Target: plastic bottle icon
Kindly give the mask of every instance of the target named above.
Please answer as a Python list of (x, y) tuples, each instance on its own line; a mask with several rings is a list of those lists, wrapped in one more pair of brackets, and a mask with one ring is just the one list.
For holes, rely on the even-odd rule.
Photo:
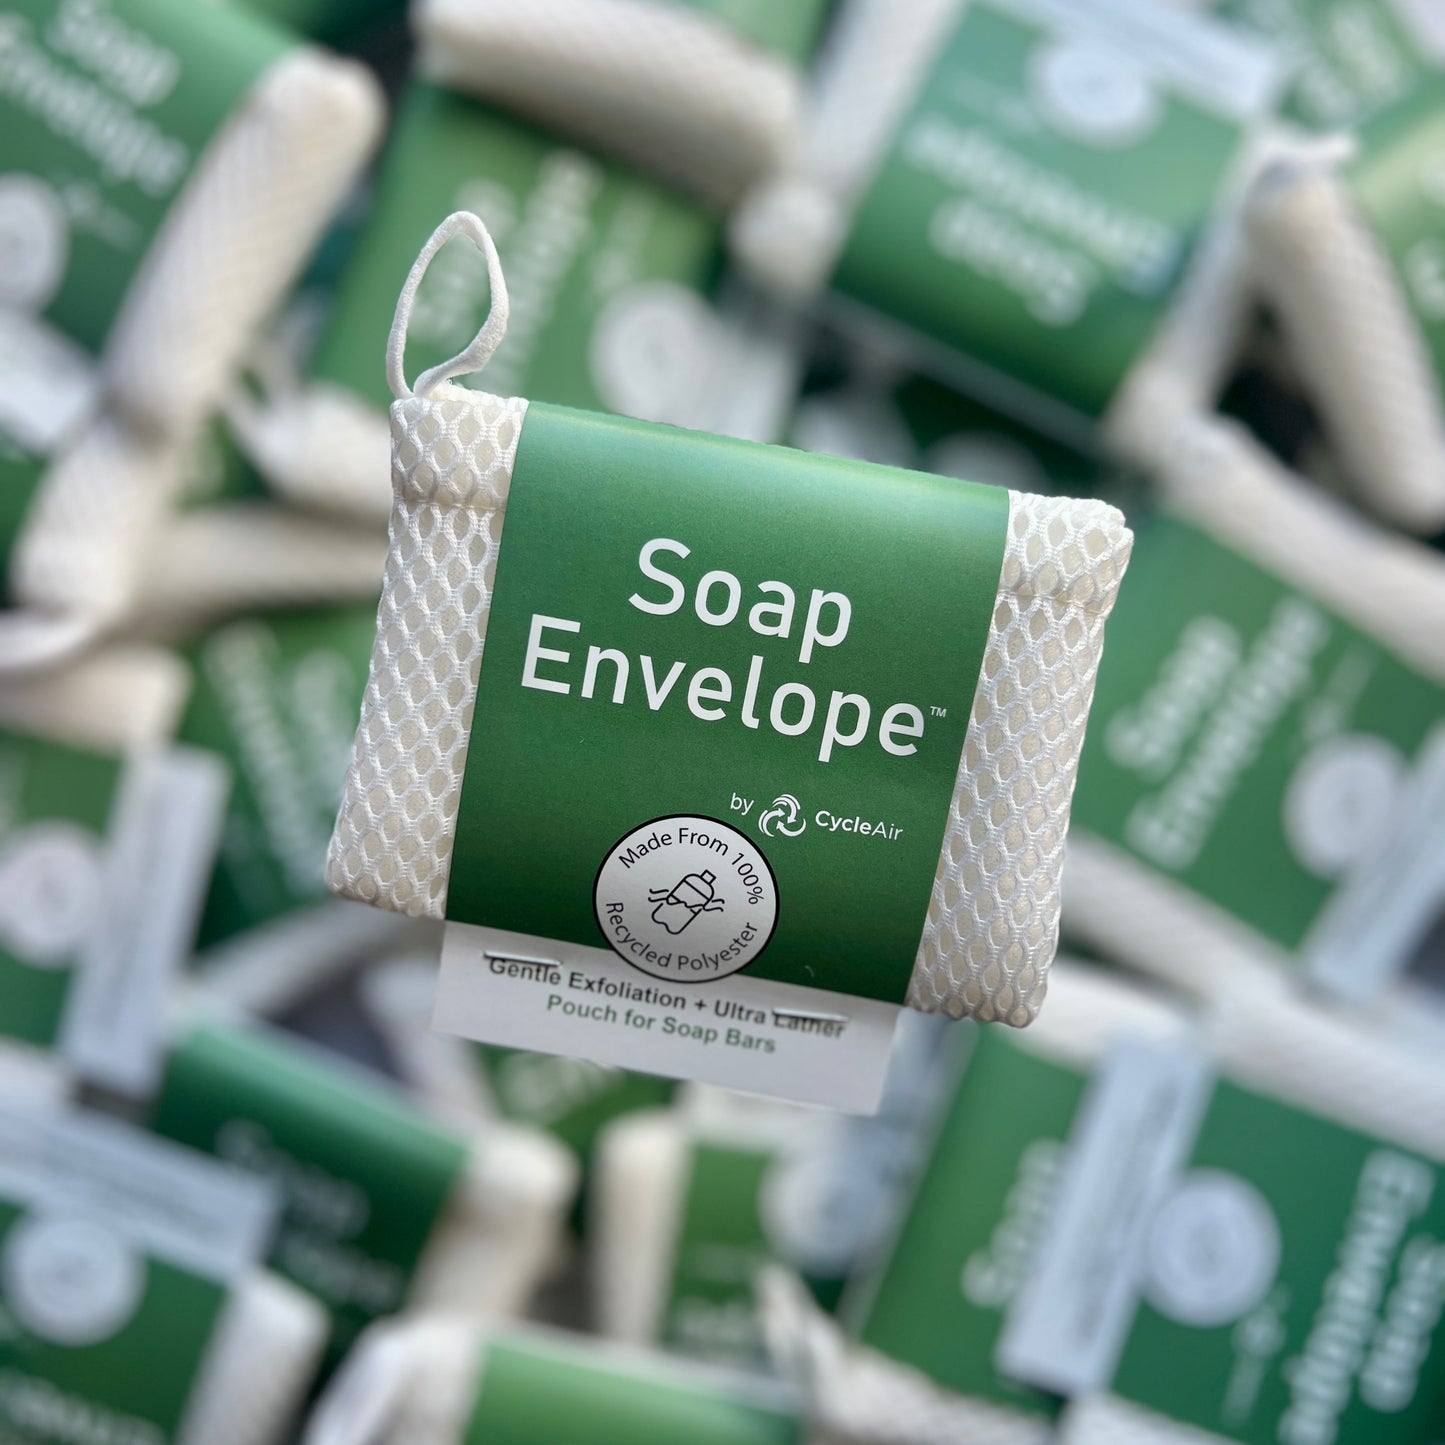
[(702, 912), (719, 912), (725, 908), (724, 900), (716, 898), (714, 890), (715, 875), (710, 870), (686, 875), (670, 889), (650, 889), (648, 898), (657, 905), (652, 912), (652, 919), (672, 935), (681, 934)]

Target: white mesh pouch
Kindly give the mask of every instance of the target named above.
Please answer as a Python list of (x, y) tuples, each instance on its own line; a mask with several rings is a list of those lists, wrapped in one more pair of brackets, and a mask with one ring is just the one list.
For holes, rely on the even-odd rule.
[(370, 597), (377, 593), (384, 565), (385, 545), (382, 533), (265, 503), (235, 502), (177, 513), (160, 528), (133, 605), (136, 619), (149, 630), (182, 631), (226, 615), (270, 607), (315, 606)]
[[(855, 0), (841, 14), (820, 59), (794, 163), (750, 192), (731, 220), (732, 249), (744, 269), (771, 291), (797, 302), (811, 301), (825, 288), (845, 246), (854, 216), (939, 49), (971, 0)], [(1168, 419), (1213, 406), (1243, 343), (1251, 301), (1239, 206), (1250, 178), (1277, 154), (1294, 149), (1284, 138), (1262, 132), (1246, 144), (1226, 182), (1224, 199), (1206, 225), (1159, 326), (1119, 388), (1103, 420), (1103, 439), (1124, 457), (1143, 463), (1153, 458)], [(915, 339), (904, 346), (936, 370), (959, 371), (959, 363), (934, 342)]]
[(500, 1121), (490, 1121), (478, 1129), (465, 1166), (418, 1264), (408, 1302), (416, 1310), (463, 1315), (513, 1316), (526, 1310), (540, 1281), (559, 1256), (560, 1242), (578, 1182), (578, 1162), (560, 1143), (543, 1133)]
[[(1387, 646), (1428, 677), (1445, 679), (1445, 566), (1426, 546), (1367, 524), (1358, 514), (1293, 474), (1237, 425), (1218, 419), (1188, 419), (1176, 425), (1156, 479), (1171, 508), (1259, 566), (1283, 578)], [(1200, 996), (1250, 987), (1265, 975), (1288, 968), (1284, 952), (1225, 910), (1089, 832), (1078, 830), (1072, 835), (1064, 920), (1066, 933), (1103, 950), (1106, 955)]]
[(291, 1438), (290, 1430), (298, 1417), (319, 1364), (329, 1332), (329, 1321), (319, 1304), (290, 1283), (264, 1270), (254, 1270), (235, 1283), (218, 1318), (176, 1439), (179, 1445), (277, 1445)]
[(1428, 534), (1445, 527), (1445, 407), (1439, 378), (1397, 269), (1327, 156), (1313, 161), (1280, 162), (1264, 172), (1253, 187), (1247, 214), (1251, 254), (1259, 288), (1279, 316), (1300, 373), (1319, 404), (1323, 421), (1340, 452), (1359, 500), (1390, 523)]
[[(327, 864), (327, 883), (340, 894), (415, 916), (444, 917), (454, 831), (507, 497), (527, 404), (446, 384), (446, 377), (480, 366), (498, 342), (506, 308), (499, 305), (469, 352), (420, 378), (414, 394), (400, 373), (406, 311), (428, 260), (453, 235), (465, 230), (488, 252), (494, 298), (506, 296), (494, 247), (477, 219), (460, 212), (437, 230), (407, 281), (387, 358), (397, 402), (392, 409), (394, 509), (378, 634), (354, 754)], [(1057, 937), (1058, 888), (1073, 785), (1107, 619), (1133, 542), (1120, 514), (1106, 503), (1012, 494), (998, 594), (907, 1002), (911, 1007), (1025, 1026), (1038, 1014)]]
[[(302, 1440), (302, 1445), (458, 1445), (484, 1436), (470, 1417), (487, 1388), (491, 1328), (456, 1316), (438, 1315), (377, 1324), (365, 1333), (318, 1404)], [(563, 1366), (574, 1361), (600, 1373), (613, 1367), (622, 1379), (635, 1380), (644, 1393), (655, 1383), (685, 1389), (693, 1382), (709, 1395), (765, 1401), (775, 1408), (784, 1402), (779, 1392), (765, 1382), (681, 1367), (659, 1356), (628, 1350), (551, 1330), (529, 1330), (515, 1334), (515, 1344), (539, 1355), (554, 1355)], [(616, 1398), (608, 1391), (599, 1428), (578, 1420), (578, 1438), (621, 1441)], [(735, 1426), (738, 1441), (755, 1437), (745, 1416)], [(585, 1406), (585, 1386), (579, 1382), (567, 1392), (578, 1406)], [(707, 1434), (722, 1440), (727, 1430), (721, 1418)], [(825, 1445), (820, 1437), (804, 1434), (802, 1439)], [(496, 1344), (508, 1344), (508, 1336), (501, 1335)]]
[(667, 0), (531, 0), (524, 6), (501, 0), (419, 0), (412, 11), (423, 73), (450, 87), (488, 99), (620, 155), (720, 204), (731, 203), (746, 186), (782, 163), (794, 139), (802, 77), (789, 63), (746, 41), (719, 19)]
[(157, 430), (185, 433), (213, 409), (255, 332), (276, 305), (364, 166), (381, 132), (385, 110), (378, 85), (362, 66), (302, 47), (282, 57), (266, 71), (208, 145), (151, 246), (112, 329), (104, 357), (105, 381), (118, 406)]
[(273, 63), (212, 139), (154, 238), (111, 329), (101, 361), (103, 404), (96, 406), (76, 438), (48, 468), (17, 542), (8, 582), (24, 613), (0, 615), (0, 667), (56, 657), (114, 625), (131, 605), (151, 540), (182, 487), (185, 453), (195, 429), (215, 405), (254, 332), (289, 285), (364, 164), (380, 132), (383, 110), (379, 89), (363, 68), (303, 47)]

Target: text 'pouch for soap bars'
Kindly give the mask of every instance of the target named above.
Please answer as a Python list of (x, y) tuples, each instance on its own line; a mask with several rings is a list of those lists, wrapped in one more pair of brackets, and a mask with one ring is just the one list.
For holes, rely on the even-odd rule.
[(734, 215), (731, 235), (739, 262), (772, 291), (799, 300), (822, 299), (853, 331), (881, 335), (917, 365), (1066, 442), (1105, 443), (1132, 459), (1151, 457), (1169, 416), (1213, 406), (1237, 355), (1249, 308), (1238, 201), (1248, 176), (1286, 144), (1269, 123), (1283, 71), (1260, 37), (1210, 18), (1139, 0), (1075, 7), (1046, 0), (863, 0), (843, 13), (822, 62), (797, 159), (787, 171), (756, 188)]
[(1261, 290), (1278, 315), (1295, 362), (1320, 408), (1323, 424), (1342, 454), (1350, 485), (1364, 505), (1398, 527), (1429, 534), (1445, 528), (1445, 244), (1439, 237), (1445, 218), (1445, 121), (1445, 78), (1433, 77), (1364, 126), (1349, 148), (1274, 165), (1257, 179), (1247, 207), (1251, 248)]
[[(767, 1090), (825, 1090), (809, 1064), (844, 1058), (867, 1035), (884, 1046), (897, 1005), (1026, 1025), (1041, 1005), (1056, 935), (1058, 878), (1074, 778), (1104, 628), (1133, 540), (1117, 510), (1099, 502), (1039, 497), (488, 396), (446, 384), (486, 361), (506, 321), (505, 283), (486, 229), (462, 212), (438, 229), (406, 283), (389, 349), (396, 497), (378, 639), (327, 877), (335, 891), (399, 911), (483, 929), (443, 973), (443, 1005), (458, 1032), (473, 1033), (484, 978), (508, 987), (517, 1037), (490, 1039), (674, 1074), (702, 1066)], [(431, 255), (460, 231), (488, 252), (494, 312), (471, 348), (407, 386), (401, 356), (412, 298)], [(566, 973), (601, 969), (593, 998), (571, 997)]]

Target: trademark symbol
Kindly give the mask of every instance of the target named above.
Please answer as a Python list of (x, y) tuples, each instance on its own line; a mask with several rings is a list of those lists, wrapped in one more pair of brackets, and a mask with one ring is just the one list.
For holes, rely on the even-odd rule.
[(930, 711), (933, 716), (941, 718), (947, 716), (947, 708), (935, 706), (931, 706)]

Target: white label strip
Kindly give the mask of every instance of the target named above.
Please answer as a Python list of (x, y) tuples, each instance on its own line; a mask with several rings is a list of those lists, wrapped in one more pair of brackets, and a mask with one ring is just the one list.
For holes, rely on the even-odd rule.
[(1420, 761), (1402, 787), (1404, 804), (1385, 844), (1365, 866), (1346, 879), (1319, 916), (1302, 949), (1307, 973), (1318, 984), (1346, 1001), (1359, 1002), (1378, 996), (1408, 968), (1413, 952), (1445, 905), (1445, 727), (1438, 728), (1428, 739)]
[(1109, 1387), (1138, 1307), (1143, 1239), (1149, 1222), (1192, 1149), (1212, 1091), (1212, 1075), (1201, 1056), (1176, 1049), (1131, 1043), (1114, 1052), (1094, 1077), (1074, 1122), (1058, 1197), (1043, 1244), (1009, 1314), (995, 1353), (996, 1368), (1009, 1377), (1068, 1397)]
[(1420, 48), (1426, 60), (1436, 65), (1445, 66), (1445, 5), (1439, 0), (1388, 0), (1403, 25)]
[(61, 1029), (60, 1049), (78, 1074), (89, 1081), (135, 1098), (150, 1094), (158, 1080), (165, 1043), (165, 1013), (170, 989), (189, 956), (198, 912), (210, 880), (229, 783), (225, 763), (197, 749), (139, 755), (127, 764), (112, 817), (105, 894), (93, 935), (82, 950)]
[(15, 311), (0, 310), (0, 430), (10, 435), (28, 451), (46, 456), (77, 428), (96, 405), (99, 388), (97, 368), (92, 358), (62, 333), (46, 323)]
[(861, 1113), (874, 1113), (881, 1097), (899, 1006), (820, 990), (753, 979), (741, 974), (705, 984), (675, 984), (640, 973), (608, 949), (568, 944), (454, 922), (446, 926), (433, 1024), (436, 1029), (482, 1042), (585, 1059), (589, 1061)]
[(60, 1109), (21, 1110), (0, 1105), (0, 1196), (35, 1211), (102, 1224), (153, 1256), (202, 1276), (224, 1282), (256, 1264), (268, 1249), (280, 1200), (276, 1188), (249, 1173), (116, 1120), (96, 1114)]

